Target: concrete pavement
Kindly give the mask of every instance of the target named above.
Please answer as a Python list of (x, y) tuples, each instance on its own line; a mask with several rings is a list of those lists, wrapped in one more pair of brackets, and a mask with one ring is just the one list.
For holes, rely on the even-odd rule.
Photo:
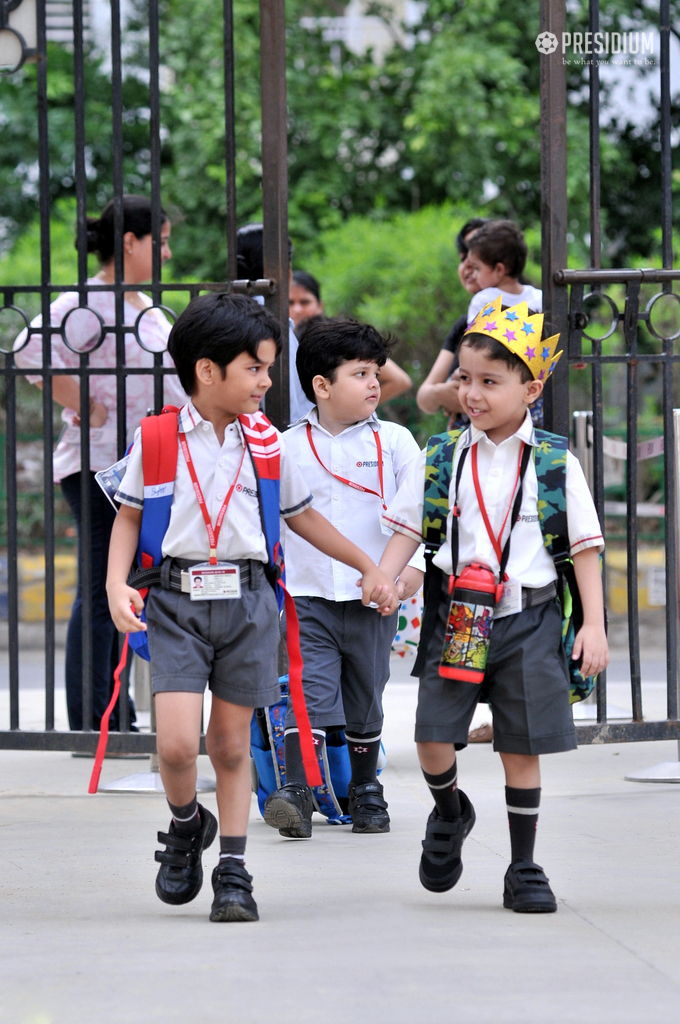
[[(0, 831), (3, 869), (0, 878), (0, 1020), (5, 1024), (251, 1024), (359, 1021), (380, 1024), (502, 1024), (572, 1024), (662, 1024), (680, 1019), (680, 786), (625, 783), (626, 772), (677, 757), (677, 743), (592, 746), (543, 760), (543, 799), (536, 852), (559, 898), (557, 915), (519, 916), (501, 908), (502, 883), (509, 851), (500, 761), (487, 745), (469, 747), (460, 758), (460, 782), (475, 804), (478, 821), (464, 848), (465, 869), (459, 885), (447, 895), (429, 894), (418, 883), (419, 846), (430, 805), (411, 743), (416, 690), (405, 674), (410, 666), (399, 661), (386, 695), (385, 741), (390, 763), (383, 776), (393, 824), (388, 836), (357, 836), (319, 821), (310, 842), (285, 841), (263, 823), (254, 804), (246, 862), (254, 877), (262, 921), (249, 925), (213, 925), (208, 922), (214, 847), (205, 855), (206, 883), (196, 902), (176, 910), (159, 903), (153, 890), (155, 831), (168, 825), (168, 812), (162, 796), (86, 794), (91, 762), (65, 754), (0, 752)], [(141, 762), (106, 761), (102, 782), (143, 769)], [(660, 694), (650, 691), (648, 706), (656, 706)], [(206, 758), (199, 773), (212, 775)]]

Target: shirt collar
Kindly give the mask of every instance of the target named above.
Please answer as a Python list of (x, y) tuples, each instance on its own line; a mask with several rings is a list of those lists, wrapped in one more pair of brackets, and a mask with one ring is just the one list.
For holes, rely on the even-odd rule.
[(342, 436), (354, 430), (360, 429), (369, 424), (372, 430), (380, 429), (382, 425), (375, 412), (370, 415), (367, 419), (347, 427), (338, 435), (332, 435), (319, 423), (317, 407), (313, 406), (307, 413), (288, 429), (292, 429), (306, 428), (307, 422), (328, 436)]
[[(190, 400), (186, 405), (181, 408), (179, 415), (179, 428), (183, 433), (187, 434), (198, 428), (205, 422), (196, 408)], [(239, 438), (243, 441), (243, 433), (241, 425), (237, 417), (235, 423)]]
[[(518, 429), (512, 437), (516, 438), (523, 442), (537, 447), (537, 442), (535, 438), (533, 422), (528, 408), (525, 417)], [(486, 432), (480, 430), (471, 423), (461, 438), (460, 443), (462, 447), (469, 447), (481, 440), (488, 440)]]

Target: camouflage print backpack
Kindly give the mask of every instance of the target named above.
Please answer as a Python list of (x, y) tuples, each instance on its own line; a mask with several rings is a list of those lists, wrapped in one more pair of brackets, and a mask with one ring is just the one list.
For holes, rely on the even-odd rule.
[[(569, 669), (570, 683), (570, 702), (575, 703), (589, 696), (595, 685), (596, 677), (583, 677), (571, 656), (575, 637), (582, 624), (583, 614), (569, 548), (566, 507), (566, 471), (568, 438), (535, 428), (534, 435), (537, 445), (533, 450), (538, 486), (538, 514), (545, 547), (552, 558), (558, 575), (558, 591), (562, 607), (562, 638)], [(434, 630), (436, 611), (441, 596), (442, 574), (432, 562), (434, 556), (446, 539), (446, 524), (449, 508), (449, 492), (456, 447), (463, 430), (454, 430), (430, 437), (428, 442), (426, 460), (423, 519), (423, 537), (425, 544), (426, 571), (425, 586), (425, 611), (421, 634), (421, 644), (412, 675), (420, 674), (428, 644)]]

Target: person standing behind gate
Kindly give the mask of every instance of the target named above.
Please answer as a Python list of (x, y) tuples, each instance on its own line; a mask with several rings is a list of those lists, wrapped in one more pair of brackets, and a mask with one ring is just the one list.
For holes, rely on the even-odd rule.
[[(50, 324), (66, 334), (68, 346), (59, 332), (51, 335), (51, 366), (58, 369), (72, 368), (75, 375), (55, 375), (52, 379), (53, 399), (62, 409), (63, 428), (54, 453), (53, 480), (60, 485), (76, 521), (78, 536), (78, 584), (67, 633), (65, 674), (68, 720), (71, 730), (82, 730), (82, 616), (83, 608), (81, 531), (82, 527), (80, 418), (81, 414), (80, 380), (77, 374), (82, 352), (89, 352), (89, 367), (110, 369), (116, 367), (116, 335), (110, 330), (100, 340), (101, 323), (108, 327), (116, 323), (114, 291), (89, 291), (86, 310), (78, 313), (79, 293), (63, 292), (50, 306)], [(92, 673), (93, 712), (90, 726), (97, 730), (112, 693), (113, 675), (118, 659), (117, 633), (109, 613), (105, 585), (109, 540), (116, 513), (94, 479), (94, 473), (111, 465), (117, 458), (116, 375), (91, 375), (90, 380), (90, 513), (91, 535), (89, 554), (91, 563)], [(154, 352), (164, 352), (163, 365), (175, 366), (166, 351), (171, 325), (159, 309), (153, 308), (138, 321), (139, 342), (131, 328), (151, 303), (148, 297), (134, 290), (124, 294), (125, 352), (125, 367), (153, 367)], [(152, 277), (151, 203), (147, 197), (126, 194), (123, 198), (124, 283), (138, 285)], [(111, 200), (98, 218), (88, 218), (87, 251), (96, 253), (102, 267), (86, 284), (93, 286), (114, 284), (114, 212)], [(152, 375), (126, 376), (126, 443), (130, 443), (142, 419), (154, 404), (154, 383)], [(16, 365), (39, 371), (43, 364), (42, 335), (23, 330), (14, 343)], [(164, 376), (164, 401), (181, 407), (187, 398), (175, 374)], [(162, 210), (161, 255), (163, 263), (171, 257), (169, 241), (171, 225), (166, 213)], [(29, 381), (42, 389), (42, 376), (28, 376)], [(111, 718), (111, 729), (118, 728), (117, 708)], [(43, 320), (39, 315), (30, 326), (40, 328)], [(130, 705), (132, 723), (135, 709)]]

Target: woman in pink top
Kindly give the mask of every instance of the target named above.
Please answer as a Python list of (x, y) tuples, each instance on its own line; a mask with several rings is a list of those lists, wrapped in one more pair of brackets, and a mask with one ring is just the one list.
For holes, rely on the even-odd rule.
[[(112, 692), (113, 672), (118, 660), (117, 633), (109, 615), (105, 587), (109, 540), (115, 512), (94, 480), (94, 473), (113, 464), (118, 458), (116, 402), (117, 386), (115, 375), (90, 376), (90, 441), (91, 603), (93, 650), (93, 728), (97, 729)], [(102, 327), (116, 324), (115, 291), (89, 291), (86, 308), (79, 310), (78, 292), (62, 293), (50, 307), (51, 325), (63, 328), (68, 344), (58, 332), (51, 336), (51, 367), (78, 369), (82, 352), (89, 352), (89, 367), (116, 367), (116, 335), (108, 332), (98, 346)], [(53, 398), (62, 408), (63, 427), (53, 458), (54, 482), (59, 483), (76, 519), (80, 547), (81, 529), (80, 377), (65, 375), (52, 377)], [(171, 325), (159, 308), (150, 308), (151, 300), (139, 291), (124, 292), (123, 322), (133, 327), (137, 321), (141, 346), (133, 330), (124, 334), (126, 367), (153, 367), (155, 352), (163, 352), (163, 365), (174, 367), (166, 349)], [(133, 285), (148, 281), (152, 275), (151, 203), (146, 197), (129, 195), (123, 197), (124, 282)], [(65, 677), (70, 729), (82, 730), (82, 590), (80, 577), (67, 635)], [(114, 284), (114, 215), (111, 201), (98, 218), (88, 218), (88, 251), (97, 253), (101, 264), (100, 272), (86, 282), (90, 285)], [(154, 380), (152, 375), (127, 375), (126, 380), (126, 443), (130, 442), (142, 418), (154, 404)], [(21, 332), (14, 345), (16, 365), (40, 371), (43, 365), (42, 334)], [(175, 374), (164, 376), (164, 403), (182, 406), (187, 399)], [(163, 263), (171, 256), (169, 241), (171, 226), (166, 214), (162, 211), (161, 256)], [(42, 388), (41, 375), (26, 378)], [(42, 321), (38, 316), (31, 324), (40, 328)], [(115, 712), (110, 727), (118, 728)], [(135, 715), (131, 704), (131, 723)]]

